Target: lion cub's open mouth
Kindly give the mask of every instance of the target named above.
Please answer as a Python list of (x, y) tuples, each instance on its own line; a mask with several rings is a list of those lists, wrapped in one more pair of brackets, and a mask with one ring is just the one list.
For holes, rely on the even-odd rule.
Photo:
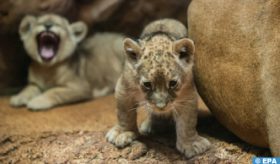
[(58, 36), (54, 33), (53, 32), (45, 31), (46, 32), (41, 32), (37, 37), (37, 41), (39, 54), (42, 59), (46, 61), (49, 61), (54, 58), (57, 52), (59, 45), (59, 40), (60, 40)]

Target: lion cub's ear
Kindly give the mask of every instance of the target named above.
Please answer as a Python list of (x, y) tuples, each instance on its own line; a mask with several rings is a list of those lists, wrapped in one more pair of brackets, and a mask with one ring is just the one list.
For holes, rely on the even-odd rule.
[(177, 55), (178, 53), (179, 57), (179, 58), (188, 62), (189, 60), (193, 58), (192, 56), (194, 55), (195, 49), (194, 42), (192, 40), (185, 38), (175, 41), (174, 45), (174, 49)]
[(87, 25), (83, 22), (79, 21), (80, 22), (76, 22), (70, 25), (70, 27), (74, 36), (76, 43), (78, 43), (82, 41), (85, 37), (87, 35), (88, 29)]
[(126, 54), (128, 57), (129, 61), (136, 62), (137, 62), (140, 57), (141, 53), (140, 55), (141, 49), (138, 43), (129, 38), (125, 38), (127, 39), (124, 39), (124, 49), (126, 53)]
[(22, 40), (29, 34), (32, 30), (33, 25), (36, 23), (36, 17), (28, 15), (29, 16), (25, 16), (22, 20), (19, 27), (19, 33)]

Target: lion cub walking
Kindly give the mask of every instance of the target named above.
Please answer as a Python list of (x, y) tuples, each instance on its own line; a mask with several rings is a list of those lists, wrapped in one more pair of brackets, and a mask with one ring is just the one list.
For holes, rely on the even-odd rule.
[(48, 14), (39, 17), (27, 16), (22, 20), (19, 31), (26, 50), (32, 60), (29, 69), (28, 85), (17, 95), (12, 97), (10, 103), (14, 106), (20, 106), (24, 105), (33, 110), (42, 110), (66, 103), (70, 103), (95, 97), (103, 96), (113, 92), (115, 84), (123, 68), (122, 64), (124, 51), (122, 47), (123, 41), (123, 36), (116, 34), (96, 34), (94, 37), (87, 40), (78, 48), (78, 44), (85, 38), (87, 31), (87, 26), (82, 22), (78, 22), (70, 24), (67, 20), (57, 15)]
[(177, 141), (176, 146), (179, 151), (189, 158), (197, 154), (205, 152), (210, 146), (210, 142), (205, 138), (199, 136), (196, 130), (197, 116), (197, 96), (192, 73), (193, 62), (195, 48), (192, 40), (187, 39), (187, 29), (178, 21), (170, 19), (163, 19), (150, 23), (144, 30), (139, 40), (134, 41), (128, 38), (124, 40), (124, 48), (126, 52), (127, 58), (124, 70), (117, 83), (115, 95), (117, 102), (117, 110), (118, 124), (109, 131), (106, 136), (107, 140), (118, 147), (123, 147), (129, 144), (136, 139), (138, 133), (136, 119), (136, 108), (144, 105), (150, 116), (141, 124), (140, 133), (148, 133), (152, 130), (151, 126), (156, 119), (152, 118), (158, 116), (173, 117), (176, 124)]

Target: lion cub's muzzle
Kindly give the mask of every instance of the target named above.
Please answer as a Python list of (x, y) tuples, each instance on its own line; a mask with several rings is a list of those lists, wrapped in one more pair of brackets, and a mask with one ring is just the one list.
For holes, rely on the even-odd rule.
[(45, 61), (50, 61), (56, 56), (59, 46), (60, 39), (58, 35), (50, 31), (46, 31), (39, 33), (37, 36), (37, 38), (38, 52), (41, 58)]

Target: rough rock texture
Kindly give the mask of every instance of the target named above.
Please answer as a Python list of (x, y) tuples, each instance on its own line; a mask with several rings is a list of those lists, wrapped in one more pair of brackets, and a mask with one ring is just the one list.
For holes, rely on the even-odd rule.
[(190, 1), (191, 0), (178, 0), (174, 1), (164, 0), (132, 0), (90, 0), (18, 0), (10, 1), (0, 0), (0, 33), (16, 33), (21, 19), (27, 14), (38, 15), (48, 13), (54, 13), (62, 15), (71, 20), (82, 20), (95, 30), (97, 25), (99, 30), (113, 30), (129, 34), (139, 34), (144, 26), (153, 20), (160, 18), (171, 17), (176, 18), (186, 23), (186, 9)]
[[(248, 145), (238, 139), (231, 133), (224, 128), (212, 117), (202, 104), (200, 106), (199, 133), (206, 137), (213, 143), (213, 147), (205, 153), (188, 160), (177, 151), (175, 147), (175, 133), (173, 128), (146, 137), (142, 137), (130, 147), (119, 149), (105, 141), (105, 133), (116, 123), (115, 106), (114, 96), (111, 96), (88, 102), (59, 107), (53, 110), (42, 112), (30, 112), (26, 108), (14, 109), (8, 106), (8, 98), (0, 98), (0, 163), (128, 163), (184, 163), (250, 163), (253, 156), (270, 156), (268, 149), (263, 149)], [(139, 110), (140, 116), (139, 120), (143, 119), (143, 110)]]
[(154, 138), (140, 138), (141, 142), (135, 142), (129, 147), (122, 149), (118, 149), (109, 143), (105, 141), (104, 137), (105, 133), (101, 132), (81, 132), (55, 133), (43, 133), (39, 135), (17, 136), (5, 136), (0, 139), (0, 162), (3, 163), (79, 163), (129, 163), (143, 163), (147, 164), (156, 163), (210, 163), (218, 163), (222, 164), (227, 163), (250, 163), (253, 153), (259, 152), (256, 155), (264, 155), (265, 151), (252, 148), (247, 148), (248, 153), (244, 153), (245, 147), (234, 145), (221, 141), (216, 141), (213, 146), (212, 150), (188, 160), (186, 159), (176, 151), (174, 143), (175, 142), (174, 137), (166, 136), (154, 136)]
[[(261, 146), (268, 146), (268, 141), (265, 120), (267, 105), (275, 105), (279, 111), (279, 84), (279, 70), (280, 56), (279, 37), (280, 32), (279, 28), (280, 22), (280, 2), (277, 0), (270, 0), (266, 1), (262, 0), (257, 1), (253, 0), (218, 0), (214, 1), (210, 0), (195, 0), (190, 4), (188, 14), (189, 32), (196, 45), (196, 59), (195, 68), (196, 80), (199, 92), (217, 119), (226, 127), (238, 136), (249, 143)], [(278, 123), (279, 119), (270, 117), (274, 123)], [(267, 89), (272, 85), (271, 91)], [(266, 94), (268, 90), (271, 95)]]
[[(100, 12), (99, 20), (94, 17), (88, 17), (89, 13), (79, 17), (86, 22), (92, 22), (93, 26), (93, 30), (102, 31), (115, 31), (124, 33), (132, 36), (137, 37), (143, 29), (143, 27), (152, 21), (161, 18), (174, 18), (178, 19), (186, 24), (187, 19), (186, 14), (186, 10), (190, 0), (178, 0), (174, 1), (166, 0), (132, 0), (134, 1), (128, 0), (98, 0), (105, 4), (106, 3), (108, 4), (107, 10), (103, 10), (104, 13)], [(95, 3), (92, 3), (92, 7), (91, 11), (94, 11)], [(89, 8), (89, 4), (86, 4), (86, 7)], [(84, 16), (87, 15), (87, 17)]]

